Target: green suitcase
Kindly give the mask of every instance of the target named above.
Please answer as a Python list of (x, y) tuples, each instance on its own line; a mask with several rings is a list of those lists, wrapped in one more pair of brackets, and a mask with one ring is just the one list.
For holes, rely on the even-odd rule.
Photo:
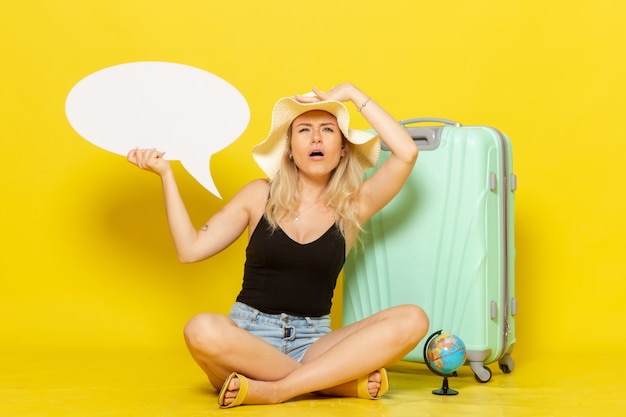
[[(467, 361), (479, 382), (488, 382), (493, 375), (487, 364), (497, 361), (503, 373), (512, 372), (514, 365), (511, 354), (515, 341), (515, 316), (518, 310), (515, 298), (514, 194), (517, 179), (512, 172), (512, 156), (510, 139), (499, 130), (483, 126), (466, 126), (444, 119), (413, 119), (401, 122), (415, 141), (420, 150), (419, 157), (412, 173), (400, 193), (365, 225), (361, 237), (365, 246), (356, 245), (348, 256), (344, 269), (343, 321), (347, 325), (388, 307), (408, 303), (420, 305), (429, 316), (432, 331), (441, 329), (455, 334), (463, 340), (467, 349)], [(423, 363), (423, 341), (404, 359)], [(389, 157), (389, 153), (383, 145), (379, 164)], [(426, 122), (431, 125), (407, 126)]]

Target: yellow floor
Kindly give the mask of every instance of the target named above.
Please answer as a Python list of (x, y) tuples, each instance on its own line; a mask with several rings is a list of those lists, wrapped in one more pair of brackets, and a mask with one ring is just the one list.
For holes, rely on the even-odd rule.
[(460, 391), (459, 396), (449, 397), (434, 396), (430, 391), (441, 386), (441, 378), (432, 375), (423, 364), (402, 363), (389, 370), (391, 390), (382, 400), (339, 399), (308, 396), (281, 405), (265, 406), (244, 406), (224, 411), (217, 407), (216, 396), (190, 358), (182, 350), (174, 353), (126, 352), (111, 354), (0, 354), (0, 417), (57, 416), (70, 417), (105, 416), (160, 417), (233, 415), (242, 416), (345, 416), (371, 417), (376, 416), (569, 416), (626, 415), (626, 365), (623, 361), (613, 362), (590, 357), (588, 362), (579, 357), (545, 358), (517, 361), (513, 373), (506, 375), (501, 373), (497, 366), (492, 363), (493, 379), (487, 384), (479, 384), (468, 367), (461, 368), (459, 377), (450, 379), (450, 387)]

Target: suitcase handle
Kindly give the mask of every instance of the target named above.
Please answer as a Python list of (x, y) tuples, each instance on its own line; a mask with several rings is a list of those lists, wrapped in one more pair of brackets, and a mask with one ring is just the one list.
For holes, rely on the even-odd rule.
[(448, 119), (440, 118), (425, 117), (423, 118), (414, 118), (400, 121), (399, 123), (404, 126), (408, 124), (423, 123), (441, 123), (446, 125), (450, 125), (458, 127), (462, 127), (461, 123), (453, 121)]
[[(440, 144), (440, 138), (438, 132), (441, 127), (426, 126), (420, 127), (407, 127), (408, 124), (421, 123), (440, 123), (457, 127), (461, 127), (461, 124), (447, 119), (439, 118), (415, 118), (411, 119), (403, 120), (399, 122), (406, 130), (420, 150), (434, 150), (438, 148)], [(381, 146), (381, 150), (390, 151), (389, 147), (382, 141)]]
[[(414, 118), (400, 121), (399, 123), (404, 127), (411, 136), (413, 140), (420, 150), (434, 150), (438, 148), (440, 144), (440, 138), (437, 132), (440, 128), (426, 127), (406, 127), (410, 124), (421, 123), (440, 123), (451, 126), (459, 127), (463, 126), (459, 123), (448, 119), (428, 117), (422, 118)], [(390, 150), (386, 144), (382, 141), (381, 145), (381, 149), (386, 151)]]

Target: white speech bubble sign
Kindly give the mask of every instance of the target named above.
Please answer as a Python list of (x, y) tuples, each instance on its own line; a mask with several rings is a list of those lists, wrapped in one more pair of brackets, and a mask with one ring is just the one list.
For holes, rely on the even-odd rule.
[(179, 160), (187, 171), (210, 192), (221, 198), (210, 173), (210, 160), (212, 155), (236, 140), (247, 127), (250, 116), (249, 106), (239, 91), (226, 81), (209, 72), (187, 65), (165, 62), (134, 62), (109, 67), (93, 73), (79, 81), (68, 94), (65, 105), (66, 115), (71, 125), (81, 137), (100, 148), (124, 156), (133, 148), (153, 148), (166, 152), (165, 158), (169, 160)]

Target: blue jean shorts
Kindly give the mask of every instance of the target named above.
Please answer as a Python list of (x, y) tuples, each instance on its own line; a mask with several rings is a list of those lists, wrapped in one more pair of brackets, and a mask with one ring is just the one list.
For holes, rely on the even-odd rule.
[(266, 341), (280, 351), (299, 362), (301, 361), (309, 347), (320, 338), (331, 331), (329, 316), (313, 317), (302, 317), (285, 314), (266, 314), (244, 303), (236, 302), (231, 309), (229, 316), (240, 328), (244, 329)]

